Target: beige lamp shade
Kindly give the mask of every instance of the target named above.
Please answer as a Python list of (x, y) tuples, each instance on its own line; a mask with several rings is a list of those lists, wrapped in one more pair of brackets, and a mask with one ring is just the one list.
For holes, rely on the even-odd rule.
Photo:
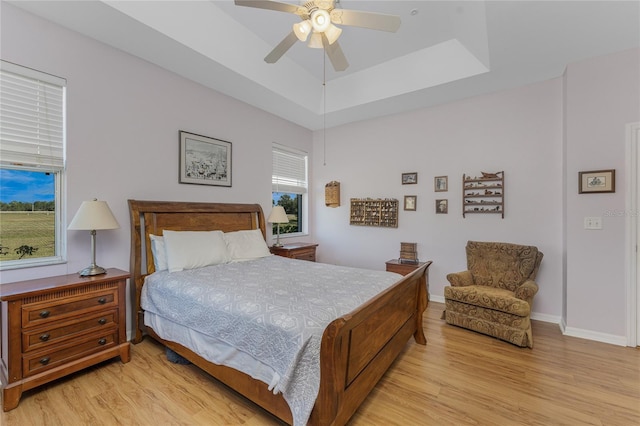
[(311, 22), (310, 20), (306, 20), (301, 22), (293, 24), (293, 30), (296, 35), (300, 41), (305, 42), (311, 32), (312, 28)]
[(284, 207), (280, 206), (274, 206), (271, 211), (267, 220), (270, 223), (288, 223), (289, 221), (285, 210)]
[(81, 205), (73, 219), (68, 227), (69, 230), (89, 230), (91, 235), (91, 256), (92, 262), (88, 267), (78, 272), (82, 276), (92, 276), (107, 273), (106, 269), (96, 264), (96, 230), (103, 230), (118, 229), (119, 225), (108, 205), (105, 201), (99, 201), (95, 199), (91, 201), (84, 201)]
[(91, 201), (84, 201), (81, 205), (68, 227), (69, 230), (100, 230), (117, 229), (120, 227), (117, 221), (109, 207), (106, 201), (99, 201), (95, 199)]

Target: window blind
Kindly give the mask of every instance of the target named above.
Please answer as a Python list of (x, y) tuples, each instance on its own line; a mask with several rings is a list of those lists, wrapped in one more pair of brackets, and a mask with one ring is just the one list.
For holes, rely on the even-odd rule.
[(0, 61), (0, 163), (4, 166), (19, 166), (54, 171), (62, 170), (64, 166), (64, 94), (66, 83), (64, 79), (4, 61)]
[(301, 151), (294, 150), (274, 143), (272, 150), (273, 156), (272, 162), (273, 166), (272, 179), (272, 191), (277, 192), (285, 192), (289, 193), (302, 194), (307, 192), (307, 154)]

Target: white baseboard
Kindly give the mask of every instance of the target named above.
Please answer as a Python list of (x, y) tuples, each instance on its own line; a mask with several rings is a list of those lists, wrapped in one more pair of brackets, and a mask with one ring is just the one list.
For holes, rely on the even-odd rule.
[(620, 346), (627, 346), (627, 340), (625, 336), (619, 336), (588, 330), (569, 327), (564, 326), (563, 335), (591, 340)]
[(537, 313), (532, 311), (531, 315), (531, 319), (535, 320), (549, 323), (558, 324), (560, 325), (561, 321), (561, 317), (553, 315)]
[(444, 296), (430, 295), (429, 296), (429, 300), (435, 302), (444, 304), (445, 303)]

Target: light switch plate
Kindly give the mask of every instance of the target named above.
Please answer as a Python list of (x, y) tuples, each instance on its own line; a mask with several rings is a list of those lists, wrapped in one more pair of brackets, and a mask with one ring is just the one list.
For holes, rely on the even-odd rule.
[(601, 230), (602, 228), (602, 217), (585, 217), (584, 220), (584, 229), (597, 230)]

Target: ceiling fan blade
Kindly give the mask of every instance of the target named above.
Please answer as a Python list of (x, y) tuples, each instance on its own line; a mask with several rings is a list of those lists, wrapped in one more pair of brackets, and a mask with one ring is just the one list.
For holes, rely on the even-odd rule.
[(384, 31), (393, 32), (397, 31), (401, 23), (400, 17), (395, 15), (383, 14), (371, 12), (351, 10), (335, 9), (330, 12), (331, 21), (335, 24), (360, 27), (365, 28)]
[(295, 44), (298, 39), (294, 32), (292, 31), (264, 58), (265, 62), (270, 63), (275, 63)]
[(303, 7), (297, 5), (275, 1), (267, 0), (235, 0), (235, 5), (240, 6), (251, 7), (263, 9), (272, 10), (296, 14), (300, 15), (307, 13), (307, 9)]
[(322, 32), (322, 38), (325, 51), (331, 62), (333, 66), (336, 71), (343, 71), (348, 68), (349, 64), (337, 40), (332, 44), (330, 44), (325, 34)]

